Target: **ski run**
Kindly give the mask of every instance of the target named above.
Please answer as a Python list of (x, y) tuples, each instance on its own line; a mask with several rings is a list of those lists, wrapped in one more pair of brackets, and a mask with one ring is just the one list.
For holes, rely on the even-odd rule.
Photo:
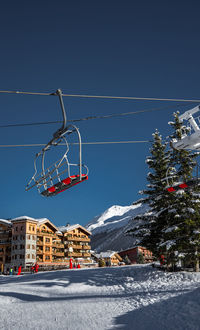
[(43, 272), (18, 276), (0, 276), (0, 329), (22, 329), (61, 329), (72, 330), (131, 329), (160, 330), (165, 329), (196, 330), (200, 329), (200, 273), (186, 272), (169, 273), (158, 270), (149, 265), (133, 265), (131, 266), (79, 269)]

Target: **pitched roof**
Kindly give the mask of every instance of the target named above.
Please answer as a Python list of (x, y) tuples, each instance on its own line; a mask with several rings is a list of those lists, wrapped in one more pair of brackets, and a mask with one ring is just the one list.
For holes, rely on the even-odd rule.
[(74, 224), (76, 225), (66, 226), (64, 226), (58, 227), (58, 230), (64, 233), (67, 232), (68, 232), (77, 228), (80, 228), (84, 231), (89, 235), (91, 235), (91, 232), (90, 232), (85, 228), (82, 226), (78, 224)]
[(98, 254), (96, 254), (96, 257), (101, 258), (110, 258), (114, 255), (118, 253), (114, 251), (105, 251), (107, 252), (102, 252)]
[(37, 223), (38, 221), (38, 226), (39, 226), (43, 224), (48, 224), (56, 231), (58, 231), (58, 229), (49, 219), (45, 218), (39, 218), (41, 219), (36, 219)]
[(10, 225), (11, 227), (12, 224), (10, 220), (0, 219), (0, 224)]

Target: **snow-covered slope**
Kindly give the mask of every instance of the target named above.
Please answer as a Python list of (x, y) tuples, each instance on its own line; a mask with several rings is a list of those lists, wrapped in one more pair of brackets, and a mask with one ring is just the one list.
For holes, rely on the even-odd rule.
[(0, 330), (15, 330), (20, 329), (25, 330), (67, 330), (100, 330), (117, 329), (130, 330), (134, 329), (141, 330), (198, 330), (200, 323), (200, 273), (170, 273), (158, 271), (148, 265), (133, 265), (135, 266), (80, 269), (46, 272), (19, 276), (6, 276), (0, 275)]
[(99, 216), (97, 216), (90, 222), (86, 225), (87, 229), (92, 232), (92, 241), (91, 239), (92, 248), (98, 251), (115, 250), (117, 251), (131, 247), (136, 244), (136, 239), (132, 237), (125, 235), (125, 232), (131, 228), (133, 228), (138, 222), (138, 220), (133, 220), (137, 215), (145, 213), (148, 209), (148, 206), (140, 203), (136, 205), (124, 206), (115, 205), (111, 207), (104, 212)]

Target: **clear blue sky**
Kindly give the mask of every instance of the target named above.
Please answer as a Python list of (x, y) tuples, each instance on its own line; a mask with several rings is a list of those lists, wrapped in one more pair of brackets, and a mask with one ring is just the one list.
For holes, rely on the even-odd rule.
[[(0, 56), (0, 90), (14, 90), (40, 92), (53, 92), (59, 88), (65, 93), (103, 95), (180, 98), (200, 99), (199, 82), (200, 72), (199, 14), (200, 4), (196, 1), (103, 1), (53, 1), (10, 1), (1, 3), (0, 20), (1, 47)], [(115, 145), (83, 146), (83, 159), (90, 169), (89, 180), (53, 198), (43, 198), (34, 190), (25, 192), (25, 186), (33, 173), (33, 159), (39, 148), (18, 148), (0, 149), (0, 174), (1, 178), (0, 219), (26, 215), (33, 217), (47, 217), (57, 225), (79, 223), (84, 225), (95, 216), (114, 204), (128, 205), (140, 197), (137, 192), (144, 188), (148, 169), (144, 161), (149, 152), (150, 144), (132, 144), (128, 145)], [(177, 110), (176, 103), (108, 100), (64, 98), (68, 118), (73, 119), (93, 115), (103, 115), (169, 106), (170, 108), (163, 111), (144, 113), (131, 116), (100, 120), (94, 120), (78, 123), (84, 141), (150, 140), (156, 127), (164, 137), (169, 133), (168, 121), (172, 119), (172, 113)], [(50, 121), (62, 119), (57, 98), (50, 96), (39, 96), (0, 94), (1, 125), (5, 124)], [(48, 143), (58, 125), (0, 129), (1, 144)], [(186, 109), (181, 105), (178, 109), (182, 112)]]

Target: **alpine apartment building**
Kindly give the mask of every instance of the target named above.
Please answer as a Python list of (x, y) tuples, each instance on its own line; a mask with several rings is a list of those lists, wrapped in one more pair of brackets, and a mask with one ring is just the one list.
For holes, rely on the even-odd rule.
[(36, 219), (25, 216), (21, 217), (9, 220), (0, 219), (0, 267), (1, 271), (6, 270), (10, 267), (13, 267), (15, 271), (21, 264), (23, 269), (28, 268), (37, 262), (40, 266), (59, 265), (68, 265), (71, 258), (73, 262), (86, 263), (90, 262), (91, 254), (90, 237), (91, 233), (85, 228), (78, 224), (70, 226), (70, 225), (60, 227), (56, 227), (49, 219)]

